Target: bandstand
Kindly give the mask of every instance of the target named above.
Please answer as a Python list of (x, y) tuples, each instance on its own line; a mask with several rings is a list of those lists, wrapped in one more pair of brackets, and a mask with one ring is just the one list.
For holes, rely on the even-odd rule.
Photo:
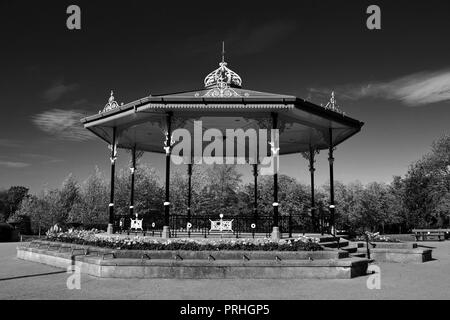
[[(314, 179), (314, 170), (315, 156), (322, 150), (328, 150), (330, 185), (329, 210), (333, 227), (335, 209), (333, 177), (334, 151), (337, 146), (361, 130), (363, 123), (347, 116), (337, 107), (333, 93), (329, 103), (325, 106), (320, 106), (294, 96), (248, 90), (242, 87), (242, 80), (238, 74), (229, 69), (222, 54), (222, 60), (219, 64), (219, 68), (210, 73), (204, 80), (204, 87), (198, 90), (160, 95), (152, 95), (121, 105), (116, 102), (112, 92), (108, 103), (99, 113), (81, 120), (85, 127), (111, 146), (111, 173), (108, 233), (113, 233), (114, 217), (114, 192), (115, 166), (118, 148), (130, 150), (132, 158), (130, 203), (129, 210), (130, 217), (134, 217), (134, 188), (136, 152), (151, 152), (165, 154), (165, 181), (164, 222), (162, 237), (170, 238), (170, 169), (174, 156), (173, 152), (181, 142), (190, 146), (179, 153), (178, 160), (187, 165), (189, 181), (187, 219), (189, 224), (191, 219), (191, 186), (192, 166), (202, 162), (203, 152), (219, 139), (223, 139), (221, 144), (216, 145), (212, 154), (217, 158), (231, 158), (238, 159), (239, 150), (244, 152), (237, 163), (245, 163), (253, 166), (255, 192), (254, 207), (255, 222), (257, 215), (257, 176), (264, 165), (263, 158), (272, 159), (270, 172), (273, 177), (273, 195), (272, 238), (279, 239), (279, 206), (284, 204), (278, 202), (278, 156), (297, 153), (308, 159), (311, 178), (311, 217), (315, 216)], [(250, 128), (257, 132), (256, 146), (251, 144)], [(188, 141), (180, 138), (179, 133), (189, 134), (195, 138)], [(212, 128), (215, 140), (210, 135), (206, 140), (204, 133)], [(243, 140), (236, 134), (230, 137), (230, 132), (244, 132)], [(263, 135), (263, 130), (278, 133)], [(203, 139), (195, 139), (200, 135)]]

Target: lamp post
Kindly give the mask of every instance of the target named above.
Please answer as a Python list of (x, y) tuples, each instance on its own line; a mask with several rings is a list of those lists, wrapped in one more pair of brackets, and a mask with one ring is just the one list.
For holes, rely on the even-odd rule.
[(258, 193), (257, 195), (258, 189), (258, 164), (253, 164), (254, 185), (254, 192), (253, 217), (255, 228), (253, 228), (253, 232), (254, 232), (257, 224), (258, 206)]
[(334, 162), (333, 151), (334, 153), (333, 143), (332, 128), (329, 128), (329, 159), (328, 157), (329, 163), (330, 185), (330, 203), (329, 207), (330, 215), (330, 225), (332, 229), (333, 236), (336, 236), (335, 218), (334, 187)]
[(165, 188), (164, 217), (164, 224), (162, 234), (162, 238), (170, 238), (170, 178), (170, 163), (171, 159), (172, 139), (171, 124), (172, 126), (172, 112), (168, 112), (166, 115), (166, 129), (167, 127), (165, 146), (164, 148), (166, 153), (166, 165), (165, 184)]
[[(271, 238), (278, 241), (281, 237), (279, 227), (279, 213), (278, 209), (279, 205), (278, 200), (278, 175), (277, 170), (278, 164), (276, 163), (277, 159), (278, 147), (276, 141), (272, 141), (272, 150), (274, 171), (273, 180), (274, 187), (273, 190), (273, 228)], [(278, 130), (278, 113), (272, 113), (272, 126), (273, 130)]]
[(130, 172), (131, 170), (131, 184), (130, 189), (131, 187), (130, 194), (130, 204), (129, 211), (130, 217), (132, 217), (134, 212), (134, 195), (135, 181), (136, 161), (136, 147), (135, 145), (131, 151), (131, 154), (132, 158)]
[[(192, 167), (193, 165), (191, 160), (191, 163), (188, 164), (188, 194), (187, 213), (187, 223), (188, 225), (191, 224), (191, 205), (192, 187)], [(190, 228), (188, 228), (188, 237), (190, 237)]]
[[(309, 161), (310, 180), (311, 182), (311, 216), (313, 232), (317, 231), (316, 215), (315, 194), (315, 170), (316, 170), (314, 166), (315, 160), (315, 154), (319, 154), (319, 150), (315, 150), (311, 144), (310, 144), (308, 152), (305, 152), (301, 153), (303, 157)], [(320, 218), (321, 220), (320, 213), (319, 216), (318, 220), (319, 218), (318, 224), (320, 228), (321, 223)]]

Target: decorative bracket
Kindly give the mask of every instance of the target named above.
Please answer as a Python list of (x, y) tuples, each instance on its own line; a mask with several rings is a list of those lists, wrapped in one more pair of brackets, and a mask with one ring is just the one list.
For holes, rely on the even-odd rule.
[(278, 156), (279, 154), (280, 147), (276, 147), (276, 145), (274, 141), (270, 141), (269, 144), (271, 147), (272, 156)]
[(110, 159), (111, 160), (111, 164), (114, 164), (116, 162), (117, 158), (118, 151), (117, 150), (117, 143), (113, 145), (109, 145), (108, 147), (110, 151), (111, 149), (112, 153)]
[[(171, 152), (172, 147), (173, 147), (176, 142), (174, 140), (172, 134), (169, 140), (169, 134), (166, 130), (165, 133), (166, 138), (164, 143), (164, 147), (163, 147), (166, 153), (166, 155), (169, 155)], [(170, 144), (169, 142), (170, 139)]]

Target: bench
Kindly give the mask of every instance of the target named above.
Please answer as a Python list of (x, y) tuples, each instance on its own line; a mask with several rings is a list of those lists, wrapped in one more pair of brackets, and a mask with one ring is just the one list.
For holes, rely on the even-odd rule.
[(416, 239), (416, 241), (444, 241), (448, 236), (450, 230), (446, 229), (413, 229), (413, 232)]

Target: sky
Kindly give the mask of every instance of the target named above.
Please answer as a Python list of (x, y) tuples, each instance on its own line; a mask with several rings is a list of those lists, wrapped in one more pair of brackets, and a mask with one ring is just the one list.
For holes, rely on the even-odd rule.
[[(334, 89), (339, 106), (348, 115), (365, 123), (361, 132), (339, 146), (335, 153), (335, 179), (344, 182), (359, 180), (363, 183), (374, 181), (389, 183), (394, 175), (405, 175), (409, 165), (430, 150), (430, 143), (449, 132), (450, 68), (449, 54), (450, 2), (431, 0), (418, 2), (345, 0), (333, 1), (229, 1), (225, 2), (197, 1), (39, 1), (31, 2), (0, 0), (0, 103), (0, 189), (16, 185), (28, 186), (34, 194), (45, 188), (57, 188), (71, 172), (79, 181), (85, 180), (97, 165), (108, 177), (110, 161), (107, 145), (84, 129), (79, 122), (80, 118), (98, 113), (108, 101), (110, 90), (114, 89), (116, 101), (126, 103), (149, 95), (198, 89), (202, 87), (204, 77), (218, 66), (221, 56), (221, 43), (225, 40), (227, 65), (240, 75), (246, 89), (298, 96), (318, 104), (325, 104)], [(281, 172), (309, 184), (308, 164), (299, 154), (281, 157)], [(76, 3), (81, 9), (81, 30), (70, 30), (66, 27), (67, 7)], [(381, 8), (381, 30), (368, 30), (366, 7), (375, 3)], [(322, 151), (317, 160), (317, 182), (322, 185), (328, 181), (327, 153)], [(162, 155), (146, 154), (143, 160), (163, 173), (164, 163)], [(129, 154), (120, 150), (118, 166), (124, 168), (129, 160)], [(244, 181), (250, 178), (251, 167), (243, 166), (238, 169), (244, 174)]]

